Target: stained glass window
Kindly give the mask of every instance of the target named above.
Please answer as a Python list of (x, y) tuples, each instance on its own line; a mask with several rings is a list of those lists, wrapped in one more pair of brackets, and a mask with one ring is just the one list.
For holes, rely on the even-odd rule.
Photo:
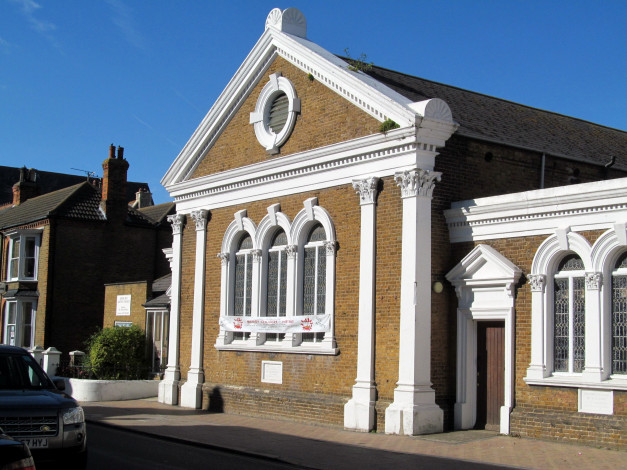
[[(286, 316), (286, 310), (287, 270), (287, 256), (286, 252), (287, 238), (284, 232), (281, 229), (274, 237), (271, 246), (268, 251), (268, 255), (267, 260), (268, 264), (267, 287), (267, 303), (266, 316)], [(266, 333), (266, 341), (279, 341), (284, 338), (285, 334), (270, 333)]]
[[(251, 316), (252, 282), (252, 240), (250, 236), (246, 234), (240, 242), (238, 250), (235, 256), (235, 275), (234, 306), (233, 315), (238, 316)], [(235, 332), (232, 339), (243, 339), (249, 336), (249, 333), (243, 333)]]
[(579, 373), (583, 371), (585, 359), (585, 293), (584, 266), (582, 260), (576, 255), (569, 255), (563, 259), (559, 266), (558, 271), (555, 275), (554, 286), (553, 348), (553, 367), (555, 372), (572, 372)]
[[(304, 248), (303, 271), (303, 315), (309, 315), (324, 314), (326, 301), (326, 256), (324, 244), (326, 237), (325, 231), (321, 225), (317, 224), (311, 230)], [(306, 333), (302, 335), (302, 342), (320, 342), (324, 337), (324, 333)]]
[(618, 260), (615, 267), (612, 278), (612, 370), (612, 374), (627, 374), (627, 253), (624, 253)]

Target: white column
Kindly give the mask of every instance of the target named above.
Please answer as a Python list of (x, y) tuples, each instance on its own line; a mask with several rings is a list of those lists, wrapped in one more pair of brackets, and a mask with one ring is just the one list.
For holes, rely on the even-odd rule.
[[(286, 247), (287, 263), (287, 275), (286, 298), (286, 317), (293, 317), (296, 313), (296, 277), (298, 246), (296, 245), (289, 245)], [(286, 333), (283, 340), (287, 345), (298, 346), (297, 342), (300, 335), (292, 333)]]
[(170, 319), (168, 345), (168, 362), (164, 378), (159, 384), (158, 397), (158, 402), (174, 405), (178, 403), (178, 386), (180, 379), (179, 356), (179, 330), (181, 281), (181, 265), (182, 235), (183, 225), (185, 221), (185, 216), (181, 214), (168, 215), (168, 220), (172, 225), (173, 234), (172, 257), (172, 273)]
[(546, 344), (548, 331), (545, 331), (547, 323), (545, 317), (545, 294), (546, 276), (541, 274), (531, 274), (529, 278), (532, 296), (531, 342), (531, 361), (527, 371), (527, 379), (541, 379), (546, 377), (550, 374), (546, 366), (547, 359), (546, 352)]
[(603, 330), (601, 307), (603, 301), (601, 295), (602, 273), (598, 272), (585, 274), (586, 293), (585, 308), (585, 366), (582, 375), (585, 380), (597, 382), (608, 378), (604, 375), (602, 345), (601, 341)]
[(435, 181), (440, 179), (441, 173), (419, 169), (394, 174), (395, 179), (401, 188), (403, 203), (401, 289), (400, 333), (399, 344), (399, 378), (394, 394), (394, 401), (385, 411), (385, 433), (411, 435), (443, 432), (443, 412), (435, 403), (435, 392), (432, 388), (430, 373), (431, 343), (431, 202)]
[(353, 186), (360, 196), (361, 214), (359, 297), (357, 374), (352, 391), (352, 398), (344, 405), (344, 428), (367, 432), (373, 429), (375, 425), (375, 413), (376, 387), (374, 381), (374, 346), (375, 284), (376, 247), (376, 202), (379, 178), (374, 177), (362, 180), (353, 181)]
[(200, 409), (202, 400), (202, 386), (204, 382), (203, 359), (204, 319), (206, 247), (206, 231), (208, 210), (198, 210), (190, 214), (196, 225), (196, 249), (193, 315), (191, 360), (186, 382), (181, 388), (181, 406)]
[[(475, 426), (476, 416), (476, 403), (477, 367), (476, 363), (477, 353), (476, 341), (477, 337), (477, 325), (468, 309), (457, 308), (457, 367), (456, 390), (456, 402), (454, 408), (454, 425), (455, 429), (470, 429)], [(461, 288), (457, 289), (461, 294)], [(461, 299), (460, 293), (457, 297)]]

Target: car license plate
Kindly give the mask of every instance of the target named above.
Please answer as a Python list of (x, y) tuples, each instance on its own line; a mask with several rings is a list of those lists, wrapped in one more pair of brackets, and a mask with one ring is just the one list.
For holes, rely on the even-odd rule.
[(26, 443), (29, 448), (32, 449), (48, 448), (48, 439), (46, 438), (31, 438), (29, 439), (19, 439), (23, 442)]

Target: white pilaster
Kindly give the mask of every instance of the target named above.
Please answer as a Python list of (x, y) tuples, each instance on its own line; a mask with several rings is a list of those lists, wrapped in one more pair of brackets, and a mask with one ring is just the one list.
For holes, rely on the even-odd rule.
[(191, 216), (196, 226), (196, 249), (194, 293), (191, 360), (186, 382), (181, 388), (181, 406), (200, 409), (202, 400), (202, 384), (204, 383), (203, 354), (204, 309), (206, 250), (206, 231), (208, 211), (203, 210), (192, 211)]
[(357, 376), (352, 390), (353, 394), (351, 399), (344, 405), (344, 428), (367, 432), (373, 429), (375, 425), (375, 413), (376, 387), (374, 381), (374, 330), (375, 296), (376, 233), (376, 202), (379, 178), (372, 177), (362, 180), (353, 181), (353, 186), (360, 196), (361, 213), (359, 300), (358, 346), (357, 369)]
[(601, 339), (603, 336), (602, 312), (601, 314), (603, 300), (601, 295), (602, 279), (602, 273), (599, 272), (585, 273), (586, 294), (585, 311), (585, 366), (582, 375), (586, 380), (593, 381), (600, 381), (605, 379), (604, 375), (603, 358), (603, 351)]
[(435, 181), (440, 179), (440, 173), (421, 169), (395, 173), (395, 179), (401, 188), (403, 203), (401, 287), (400, 333), (399, 344), (399, 378), (394, 394), (394, 401), (385, 411), (385, 433), (411, 435), (443, 432), (443, 412), (435, 403), (435, 391), (431, 388), (430, 373), (431, 341), (431, 202)]
[(545, 310), (545, 300), (546, 276), (542, 274), (533, 274), (529, 276), (529, 282), (531, 287), (532, 301), (531, 340), (531, 361), (527, 371), (527, 378), (532, 379), (541, 379), (546, 377), (550, 374), (547, 368), (547, 345), (548, 331), (546, 331), (547, 325)]
[(158, 402), (174, 405), (178, 403), (178, 387), (180, 379), (179, 354), (179, 334), (180, 312), (181, 272), (182, 231), (185, 220), (185, 216), (179, 213), (168, 216), (168, 220), (172, 225), (173, 234), (172, 255), (172, 259), (171, 263), (172, 271), (170, 318), (168, 345), (168, 362), (164, 378), (159, 384), (158, 397)]

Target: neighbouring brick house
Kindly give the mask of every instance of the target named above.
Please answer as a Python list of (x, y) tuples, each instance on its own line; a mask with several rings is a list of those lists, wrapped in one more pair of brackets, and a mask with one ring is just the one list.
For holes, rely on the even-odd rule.
[[(173, 207), (172, 202), (154, 207), (146, 184), (130, 183), (138, 190), (137, 195), (127, 193), (127, 172), (129, 165), (123, 154), (123, 149), (110, 146), (109, 157), (103, 163), (103, 179), (91, 179), (42, 194), (38, 183), (46, 179), (34, 170), (22, 170), (20, 180), (13, 186), (14, 202), (0, 209), (0, 271), (2, 342), (28, 348), (38, 345), (46, 348), (52, 346), (65, 353), (82, 348), (87, 337), (103, 324), (105, 283), (143, 280), (149, 282), (169, 272), (169, 264), (160, 250), (171, 247), (172, 231), (153, 215), (159, 214), (162, 220)], [(43, 191), (54, 189), (54, 185), (44, 185)], [(149, 204), (144, 208), (134, 208), (129, 203), (134, 205)]]
[(270, 12), (263, 34), (161, 181), (176, 202), (176, 215), (170, 217), (173, 229), (169, 357), (158, 400), (191, 408), (221, 407), (227, 411), (341, 425), (350, 430), (413, 434), (482, 427), (529, 436), (577, 439), (624, 447), (627, 420), (626, 267), (627, 239), (627, 136), (625, 132), (338, 57), (306, 39), (306, 18), (296, 8)]

